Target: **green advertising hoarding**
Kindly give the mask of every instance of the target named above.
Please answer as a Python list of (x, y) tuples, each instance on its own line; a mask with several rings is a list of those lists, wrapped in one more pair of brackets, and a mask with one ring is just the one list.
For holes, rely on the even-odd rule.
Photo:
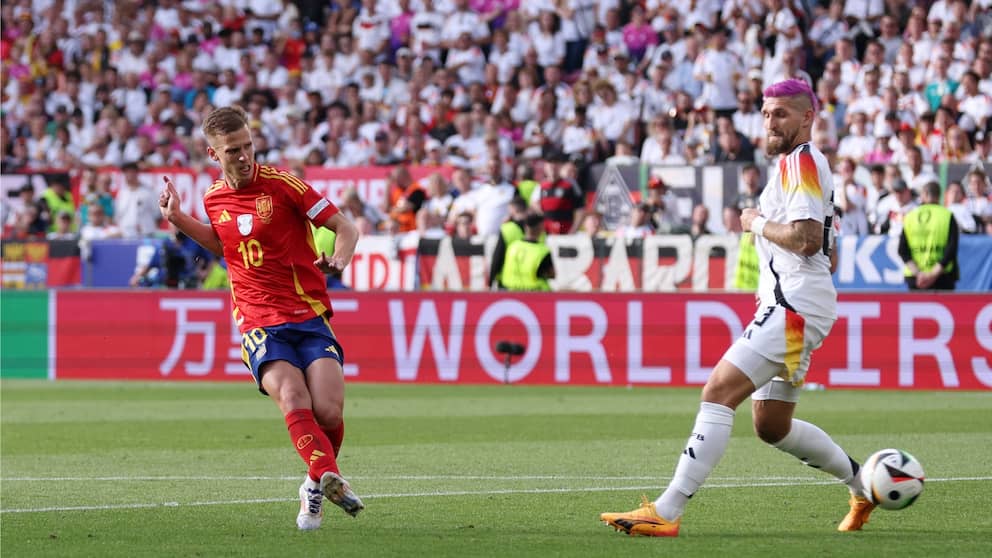
[(6, 289), (0, 292), (0, 379), (23, 378), (44, 379), (48, 377), (49, 360), (48, 341), (49, 310), (48, 305), (49, 291), (17, 291)]

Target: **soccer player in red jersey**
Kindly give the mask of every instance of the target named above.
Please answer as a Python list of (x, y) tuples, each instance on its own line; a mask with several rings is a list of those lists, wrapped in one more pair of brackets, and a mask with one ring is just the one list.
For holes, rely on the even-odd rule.
[[(283, 413), (294, 447), (310, 470), (299, 490), (301, 507), (296, 523), (301, 530), (317, 529), (321, 523), (323, 496), (354, 517), (365, 507), (341, 475), (336, 460), (345, 429), (342, 416), (344, 395), (343, 352), (328, 322), (332, 312), (324, 274), (342, 270), (351, 261), (358, 238), (358, 229), (339, 212), (337, 207), (304, 182), (288, 172), (256, 163), (251, 132), (244, 110), (235, 106), (216, 109), (207, 115), (201, 127), (208, 144), (207, 155), (220, 165), (224, 175), (205, 192), (203, 201), (209, 224), (203, 223), (181, 210), (178, 193), (168, 177), (159, 200), (162, 215), (188, 236), (228, 262), (234, 318), (242, 334), (242, 354), (261, 392), (270, 396)], [(310, 224), (336, 232), (333, 256), (317, 255)]]

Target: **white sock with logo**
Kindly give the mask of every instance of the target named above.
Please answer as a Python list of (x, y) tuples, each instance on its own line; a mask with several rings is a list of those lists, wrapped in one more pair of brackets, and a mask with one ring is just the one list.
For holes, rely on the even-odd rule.
[(815, 425), (798, 419), (792, 419), (790, 431), (783, 439), (772, 445), (778, 449), (794, 456), (810, 466), (824, 471), (834, 476), (847, 485), (853, 494), (861, 495), (861, 484), (857, 474), (858, 466), (846, 453), (827, 433)]
[(722, 457), (728, 444), (732, 428), (735, 411), (728, 407), (716, 403), (702, 402), (690, 437), (680, 457), (672, 480), (665, 491), (655, 502), (656, 511), (664, 519), (674, 521), (681, 517), (688, 500), (705, 481), (714, 467)]

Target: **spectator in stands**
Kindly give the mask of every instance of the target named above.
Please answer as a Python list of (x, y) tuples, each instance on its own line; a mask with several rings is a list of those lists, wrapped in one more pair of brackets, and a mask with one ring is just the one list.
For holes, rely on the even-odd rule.
[(628, 239), (644, 238), (654, 234), (655, 230), (652, 221), (652, 206), (646, 202), (634, 204), (629, 217), (628, 223), (620, 227), (616, 234), (617, 238)]
[(735, 162), (742, 163), (746, 162), (753, 163), (755, 159), (755, 148), (746, 137), (735, 129), (732, 119), (728, 116), (721, 116), (716, 119), (717, 136), (715, 142), (711, 149), (712, 160), (717, 163), (724, 163)]
[(967, 196), (965, 204), (971, 214), (979, 221), (985, 225), (992, 221), (992, 200), (990, 200), (990, 195), (989, 182), (986, 174), (981, 169), (972, 169), (965, 177), (966, 182)]
[(591, 238), (603, 238), (609, 236), (609, 232), (604, 227), (602, 214), (594, 210), (585, 213), (582, 223), (580, 227), (580, 232)]
[(962, 75), (960, 87), (956, 93), (959, 100), (958, 109), (962, 114), (959, 124), (964, 124), (963, 119), (966, 117), (970, 119), (970, 125), (978, 129), (984, 128), (987, 122), (992, 115), (992, 96), (979, 90), (980, 77), (976, 72), (969, 70)]
[(728, 30), (718, 29), (709, 36), (709, 45), (696, 60), (693, 72), (695, 80), (703, 84), (701, 102), (717, 111), (718, 115), (729, 117), (735, 110), (737, 104), (735, 96), (736, 85), (742, 74), (742, 63), (738, 58), (736, 54), (726, 48)]
[(563, 153), (557, 152), (549, 154), (545, 164), (544, 173), (545, 179), (532, 195), (530, 202), (531, 207), (539, 208), (544, 217), (545, 231), (549, 234), (569, 234), (575, 230), (581, 221), (585, 203), (581, 187), (576, 180), (577, 169), (574, 163), (569, 163)]
[(743, 232), (740, 218), (741, 214), (741, 210), (735, 206), (724, 206), (722, 213), (722, 223), (724, 228), (724, 232), (728, 234), (740, 234)]
[(885, 182), (885, 167), (881, 165), (872, 165), (869, 169), (870, 183), (866, 189), (865, 208), (866, 217), (869, 232), (873, 232), (877, 230), (878, 206), (882, 199), (889, 195), (889, 191), (886, 187)]
[(54, 228), (47, 233), (46, 238), (49, 240), (77, 240), (77, 234), (75, 231), (75, 218), (74, 214), (68, 211), (62, 210), (55, 215), (54, 222)]
[(941, 153), (937, 158), (935, 162), (940, 163), (973, 163), (978, 161), (977, 157), (966, 132), (959, 125), (952, 125), (945, 133), (944, 148)]
[(458, 240), (469, 241), (475, 236), (475, 232), (473, 214), (467, 211), (457, 215), (454, 220), (454, 225), (452, 231), (452, 238)]
[(596, 151), (595, 134), (586, 117), (586, 106), (577, 106), (574, 110), (574, 118), (566, 124), (562, 136), (562, 150), (570, 159), (583, 164), (594, 160)]
[(753, 96), (749, 90), (745, 89), (741, 89), (737, 91), (737, 108), (732, 117), (733, 122), (735, 129), (746, 137), (756, 149), (762, 149), (762, 145), (764, 133), (763, 126), (763, 120), (755, 105)]
[(659, 234), (676, 232), (683, 229), (682, 220), (679, 214), (677, 204), (677, 197), (660, 176), (653, 176), (648, 181), (646, 202), (649, 207), (653, 229)]
[(468, 212), (472, 213), (476, 234), (491, 236), (499, 233), (500, 227), (507, 217), (510, 203), (516, 194), (516, 190), (502, 175), (501, 163), (498, 159), (490, 158), (486, 164), (486, 180), (476, 185), (471, 192), (465, 195), (465, 200), (459, 203), (460, 213)]
[(650, 135), (644, 142), (641, 149), (640, 160), (642, 164), (651, 165), (686, 165), (686, 160), (682, 153), (681, 142), (676, 135), (670, 119), (666, 116), (658, 115), (651, 122)]
[(398, 223), (400, 232), (409, 232), (416, 229), (416, 214), (426, 198), (426, 193), (420, 184), (412, 178), (409, 170), (404, 166), (397, 166), (390, 172), (386, 211), (392, 219)]
[(868, 133), (867, 126), (869, 121), (868, 116), (863, 110), (858, 109), (853, 112), (847, 113), (850, 118), (850, 123), (848, 129), (848, 134), (840, 140), (837, 150), (838, 157), (850, 157), (857, 161), (862, 161), (865, 156), (873, 149), (875, 142), (875, 138)]
[(437, 237), (446, 236), (445, 226), (451, 206), (454, 200), (443, 177), (440, 173), (432, 173), (426, 180), (426, 192), (427, 196), (416, 216), (418, 233), (425, 236)]
[(114, 213), (116, 222), (121, 229), (124, 238), (140, 238), (150, 236), (159, 230), (160, 215), (156, 193), (140, 177), (137, 165), (132, 163), (122, 166), (123, 183), (116, 193)]
[(932, 74), (924, 90), (924, 94), (929, 106), (930, 110), (935, 111), (941, 104), (944, 95), (951, 94), (953, 95), (957, 89), (959, 84), (956, 80), (952, 79), (948, 73), (951, 65), (951, 59), (946, 53), (939, 53), (933, 62), (932, 67)]
[(975, 149), (973, 159), (977, 162), (988, 163), (992, 163), (992, 121), (986, 125), (986, 129), (975, 132)]
[(893, 155), (889, 162), (897, 164), (908, 164), (909, 160), (909, 151), (913, 149), (918, 149), (922, 160), (933, 160), (929, 150), (925, 147), (916, 144), (916, 129), (907, 123), (903, 122), (900, 126), (897, 133), (897, 140), (893, 148)]
[(601, 102), (589, 109), (589, 117), (598, 142), (599, 153), (605, 157), (613, 154), (617, 141), (622, 140), (630, 142), (633, 136), (633, 128), (637, 121), (631, 107), (626, 103), (620, 101), (615, 88), (610, 82), (603, 80), (595, 85), (594, 90)]
[(829, 59), (833, 51), (833, 47), (836, 41), (847, 35), (849, 27), (843, 15), (844, 0), (831, 0), (826, 14), (819, 15), (810, 28), (808, 36), (814, 59)]
[(694, 206), (692, 211), (689, 229), (688, 232), (694, 242), (701, 236), (711, 234), (708, 224), (709, 218), (709, 210), (704, 204), (700, 203)]
[[(776, 62), (776, 66), (781, 66), (781, 61), (785, 53), (802, 46), (803, 38), (798, 22), (795, 15), (783, 0), (768, 0), (766, 3), (768, 7), (763, 33), (762, 41), (768, 53), (767, 57)], [(776, 72), (767, 72), (771, 75)]]
[(907, 213), (919, 206), (913, 192), (903, 178), (896, 178), (890, 186), (890, 195), (880, 201), (877, 208), (878, 216), (876, 220), (876, 234), (886, 234), (894, 238), (898, 238), (902, 231), (903, 219)]
[(633, 146), (628, 141), (621, 139), (616, 142), (614, 154), (604, 161), (606, 165), (612, 166), (635, 165), (639, 163), (639, 159), (633, 150)]
[(959, 182), (954, 181), (949, 183), (945, 192), (944, 205), (953, 215), (957, 223), (960, 232), (967, 234), (972, 234), (979, 232), (975, 216), (970, 212), (965, 204), (966, 197), (965, 192), (962, 186)]
[(862, 157), (862, 162), (869, 165), (880, 164), (886, 164), (892, 161), (894, 153), (891, 147), (891, 142), (893, 134), (892, 130), (888, 122), (884, 122), (875, 128), (875, 143), (872, 149)]
[(565, 62), (566, 46), (565, 37), (561, 29), (561, 21), (554, 9), (542, 9), (538, 15), (536, 27), (530, 30), (531, 48), (536, 55), (537, 64), (542, 67), (560, 66)]
[(87, 213), (89, 217), (89, 221), (80, 228), (80, 242), (81, 246), (88, 245), (97, 240), (122, 237), (122, 232), (112, 221), (106, 214), (102, 205), (96, 201), (92, 201), (87, 204), (88, 208)]
[(738, 209), (757, 208), (759, 199), (763, 189), (760, 179), (761, 177), (760, 170), (754, 163), (744, 165), (741, 170), (741, 184), (739, 190), (739, 195), (735, 204)]
[(840, 234), (844, 235), (863, 236), (869, 234), (866, 210), (867, 188), (857, 180), (855, 174), (858, 167), (857, 162), (849, 158), (843, 158), (837, 166), (838, 172), (834, 177), (834, 186), (835, 202), (841, 213), (841, 227)]
[(924, 184), (933, 181), (939, 182), (939, 178), (931, 171), (932, 165), (924, 162), (920, 149), (909, 149), (907, 152), (907, 168), (904, 174), (910, 187), (914, 193), (918, 193)]
[(2, 204), (4, 212), (4, 238), (25, 239), (25, 238), (43, 236), (48, 229), (48, 223), (42, 218), (42, 214), (39, 208), (39, 200), (35, 200), (35, 189), (28, 180), (18, 191), (18, 196), (16, 200), (9, 200)]

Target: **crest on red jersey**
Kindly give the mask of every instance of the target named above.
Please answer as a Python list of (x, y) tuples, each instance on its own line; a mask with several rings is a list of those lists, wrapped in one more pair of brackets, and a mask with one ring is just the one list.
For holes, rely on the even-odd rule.
[(273, 209), (272, 199), (270, 195), (265, 195), (256, 198), (256, 212), (260, 220), (264, 223), (268, 223), (272, 217)]
[(253, 216), (250, 214), (241, 214), (243, 215), (238, 215), (236, 220), (239, 232), (244, 236), (250, 235), (253, 227)]

